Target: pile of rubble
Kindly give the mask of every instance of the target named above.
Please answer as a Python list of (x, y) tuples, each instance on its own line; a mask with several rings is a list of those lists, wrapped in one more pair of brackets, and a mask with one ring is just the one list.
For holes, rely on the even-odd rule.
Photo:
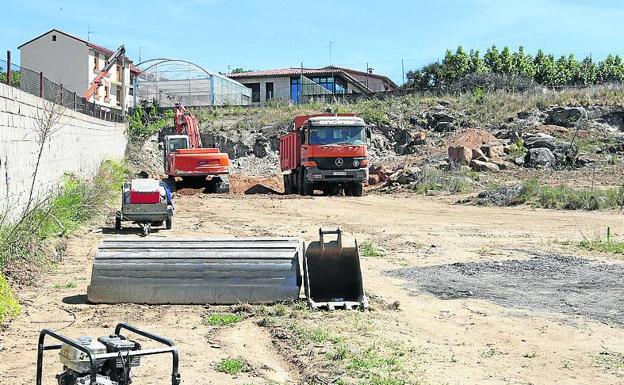
[(452, 146), (448, 147), (448, 153), (449, 163), (453, 165), (464, 165), (469, 166), (472, 170), (480, 172), (498, 172), (509, 167), (509, 163), (503, 159), (506, 151), (509, 152), (509, 145), (504, 145), (499, 142), (493, 143), (486, 143), (478, 147), (456, 146)]

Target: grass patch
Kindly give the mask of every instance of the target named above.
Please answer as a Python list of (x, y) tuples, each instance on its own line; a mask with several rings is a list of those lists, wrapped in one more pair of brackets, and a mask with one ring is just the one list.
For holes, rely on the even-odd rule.
[(369, 257), (381, 257), (385, 256), (385, 251), (381, 248), (377, 246), (374, 242), (370, 241), (363, 241), (359, 246), (360, 252), (362, 256)]
[(607, 233), (606, 238), (585, 239), (579, 242), (565, 242), (562, 244), (567, 245), (574, 244), (579, 247), (585, 250), (590, 251), (594, 251), (606, 253), (619, 254), (624, 254), (624, 241), (613, 240), (610, 228), (607, 228)]
[(230, 313), (214, 313), (204, 318), (202, 321), (203, 324), (209, 326), (225, 326), (233, 324), (239, 322), (243, 320), (243, 316), (238, 314)]
[(227, 373), (225, 374), (235, 375), (249, 370), (247, 362), (243, 358), (240, 357), (236, 358), (229, 358), (223, 359), (217, 364), (216, 369), (218, 372)]
[(445, 171), (433, 168), (423, 168), (419, 181), (413, 186), (413, 191), (420, 194), (430, 194), (439, 192), (446, 193), (455, 194), (473, 191), (479, 178), (479, 173), (469, 170), (461, 169), (459, 170)]
[[(56, 241), (77, 230), (81, 225), (102, 212), (103, 207), (114, 199), (124, 180), (127, 170), (122, 163), (104, 160), (95, 176), (89, 180), (72, 174), (66, 174), (61, 181), (60, 187), (52, 191), (46, 196), (31, 204), (28, 210), (20, 215), (14, 221), (9, 221), (7, 216), (0, 217), (0, 271), (5, 272), (14, 264), (18, 264), (18, 269), (44, 265), (53, 262), (49, 257), (58, 253), (60, 243)], [(3, 289), (3, 295), (0, 299), (0, 308), (14, 309), (4, 313), (15, 315), (15, 307), (9, 290)], [(69, 289), (76, 287), (76, 282), (66, 284)], [(6, 280), (2, 279), (5, 285)]]
[(619, 370), (624, 369), (624, 354), (616, 352), (606, 351), (601, 351), (601, 352), (593, 356), (594, 362), (600, 366), (608, 370), (612, 370), (616, 369)]
[(15, 299), (11, 290), (5, 278), (0, 273), (0, 324), (4, 322), (4, 320), (15, 316), (20, 313), (21, 309), (19, 302)]
[(536, 179), (530, 179), (524, 183), (519, 198), (523, 202), (535, 207), (576, 210), (581, 209), (588, 210), (611, 209), (621, 208), (624, 204), (624, 186), (616, 188), (599, 189), (575, 188), (564, 185), (554, 186), (545, 185)]

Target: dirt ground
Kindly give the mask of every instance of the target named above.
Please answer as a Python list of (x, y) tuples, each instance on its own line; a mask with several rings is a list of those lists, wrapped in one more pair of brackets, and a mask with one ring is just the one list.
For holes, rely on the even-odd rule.
[[(371, 241), (385, 249), (385, 256), (362, 258), (366, 292), (375, 298), (373, 311), (354, 315), (388, 343), (409, 345), (404, 362), (412, 362), (413, 384), (624, 384), (624, 330), (620, 324), (600, 318), (559, 311), (554, 307), (517, 307), (503, 301), (494, 301), (485, 296), (457, 296), (451, 299), (434, 295), (428, 290), (407, 290), (404, 278), (389, 276), (386, 271), (409, 268), (422, 268), (448, 264), (519, 260), (531, 258), (524, 250), (574, 255), (621, 266), (623, 261), (612, 256), (587, 253), (561, 245), (560, 241), (576, 240), (602, 233), (607, 225), (617, 232), (624, 232), (624, 216), (618, 212), (583, 212), (540, 210), (525, 207), (497, 208), (456, 205), (448, 198), (421, 197), (413, 195), (369, 195), (361, 198), (343, 197), (292, 197), (273, 195), (238, 195), (220, 196), (197, 193), (178, 195), (173, 231), (156, 231), (150, 237), (292, 236), (311, 241), (317, 237), (319, 226), (339, 226), (360, 242)], [(92, 305), (84, 302), (93, 256), (98, 242), (105, 237), (138, 237), (138, 231), (129, 230), (119, 234), (93, 227), (70, 239), (63, 261), (34, 287), (24, 287), (17, 293), (25, 307), (22, 314), (0, 333), (0, 377), (3, 383), (17, 385), (34, 383), (37, 335), (40, 329), (47, 327), (76, 338), (81, 335), (107, 335), (117, 322), (129, 322), (169, 337), (178, 343), (181, 354), (180, 369), (184, 384), (299, 384), (313, 368), (302, 368), (266, 328), (259, 326), (253, 317), (231, 326), (213, 327), (202, 324), (202, 317), (223, 308), (199, 306)], [(168, 383), (167, 358), (148, 357), (136, 372), (135, 384)], [(234, 376), (218, 372), (214, 366), (225, 357), (244, 357), (251, 370)], [(55, 384), (54, 375), (62, 370), (55, 352), (49, 352), (45, 363), (47, 384)], [(329, 313), (318, 313), (313, 315), (318, 322), (334, 316)], [(380, 304), (398, 302), (399, 310), (389, 310)], [(621, 319), (623, 308), (608, 309)], [(539, 276), (525, 275), (525, 281), (538, 280)], [(525, 290), (541, 290), (538, 282)], [(478, 279), (470, 282), (479, 289)]]

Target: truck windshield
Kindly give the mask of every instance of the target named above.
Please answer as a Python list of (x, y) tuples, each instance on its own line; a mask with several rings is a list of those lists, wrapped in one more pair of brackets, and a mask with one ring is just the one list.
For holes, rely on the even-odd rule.
[(175, 151), (180, 149), (184, 149), (188, 148), (187, 139), (188, 138), (170, 138), (169, 141), (169, 151)]
[(334, 126), (330, 127), (314, 127), (310, 128), (309, 144), (323, 145), (332, 144), (347, 144), (358, 145), (366, 143), (366, 136), (364, 127), (342, 126)]

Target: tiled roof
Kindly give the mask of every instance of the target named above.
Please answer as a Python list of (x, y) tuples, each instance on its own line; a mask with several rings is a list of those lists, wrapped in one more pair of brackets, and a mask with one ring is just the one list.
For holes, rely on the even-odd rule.
[[(21, 44), (18, 48), (19, 49), (26, 45), (27, 45), (36, 40), (52, 32), (55, 32), (61, 34), (78, 41), (83, 43), (89, 48), (108, 56), (111, 56), (116, 52), (105, 47), (95, 44), (73, 35), (57, 29), (52, 29), (32, 39), (25, 43)], [(132, 62), (132, 60), (126, 57), (128, 61)]]
[(280, 76), (295, 76), (303, 74), (306, 75), (317, 75), (331, 73), (331, 69), (296, 68), (291, 67), (289, 68), (277, 69), (265, 70), (242, 72), (232, 73), (226, 74), (227, 77), (234, 78), (259, 77)]
[(369, 92), (372, 91), (365, 85), (356, 79), (347, 72), (341, 69), (323, 68), (295, 68), (291, 67), (289, 68), (268, 70), (252, 71), (226, 74), (225, 76), (234, 79), (262, 77), (283, 76), (298, 76), (302, 74), (306, 76), (323, 75), (328, 75), (332, 74), (336, 75), (340, 75), (349, 81), (357, 85), (362, 89)]

